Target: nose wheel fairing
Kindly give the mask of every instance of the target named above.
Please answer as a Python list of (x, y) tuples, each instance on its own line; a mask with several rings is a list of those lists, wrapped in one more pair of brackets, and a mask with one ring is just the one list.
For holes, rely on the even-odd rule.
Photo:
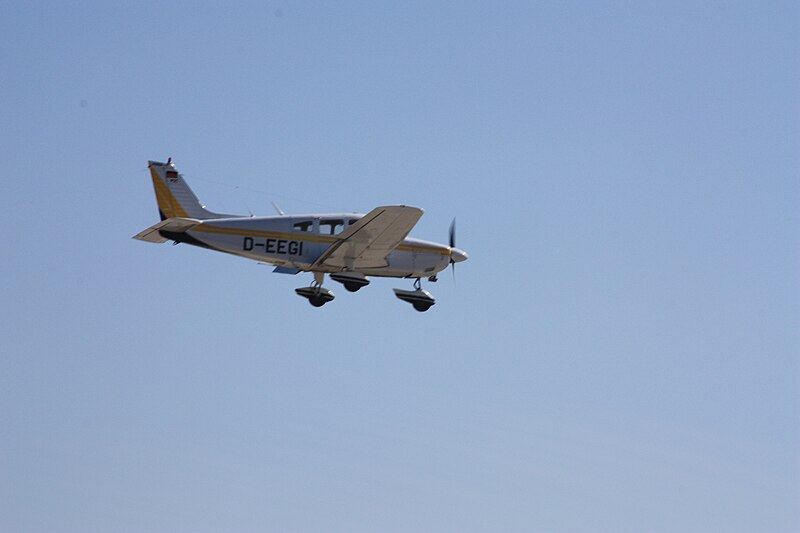
[(421, 287), (421, 281), (418, 277), (414, 284), (414, 290), (393, 289), (397, 298), (403, 301), (410, 303), (418, 312), (425, 312), (436, 303), (435, 300), (430, 293)]
[(418, 311), (422, 312), (426, 311), (435, 304), (435, 300), (429, 292), (423, 289), (409, 290), (395, 289), (394, 292), (397, 298), (411, 304)]

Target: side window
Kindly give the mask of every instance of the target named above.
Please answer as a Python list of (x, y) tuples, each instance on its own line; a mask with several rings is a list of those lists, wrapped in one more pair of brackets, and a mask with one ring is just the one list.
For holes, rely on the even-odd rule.
[(335, 235), (339, 233), (343, 230), (344, 226), (344, 220), (338, 219), (333, 219), (327, 220), (320, 221), (320, 234)]
[(303, 221), (294, 224), (294, 230), (297, 231), (308, 232), (312, 232), (313, 230), (313, 222), (311, 221)]

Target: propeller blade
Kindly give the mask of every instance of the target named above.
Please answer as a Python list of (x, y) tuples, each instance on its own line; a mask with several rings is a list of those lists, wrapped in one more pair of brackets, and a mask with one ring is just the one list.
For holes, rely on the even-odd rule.
[[(449, 230), (449, 244), (450, 248), (454, 248), (456, 243), (455, 235), (456, 227), (456, 220), (455, 216), (451, 223)], [(450, 263), (452, 274), (454, 284), (456, 279), (455, 274), (455, 263), (451, 256)]]

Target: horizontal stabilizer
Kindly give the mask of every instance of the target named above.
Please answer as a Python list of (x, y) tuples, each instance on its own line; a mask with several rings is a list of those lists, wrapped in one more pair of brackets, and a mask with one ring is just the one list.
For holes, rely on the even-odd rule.
[(160, 231), (165, 231), (179, 233), (184, 232), (196, 226), (202, 222), (200, 219), (173, 217), (162, 221), (142, 231), (133, 237), (135, 239), (155, 243), (163, 243), (170, 239), (161, 236)]

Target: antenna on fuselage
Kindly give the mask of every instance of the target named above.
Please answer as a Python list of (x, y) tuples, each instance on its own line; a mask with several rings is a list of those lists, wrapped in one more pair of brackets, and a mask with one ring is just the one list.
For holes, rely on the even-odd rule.
[(251, 209), (249, 207), (247, 200), (244, 200), (245, 205), (250, 217), (252, 217), (251, 218), (255, 216)]
[(271, 203), (272, 205), (280, 216), (284, 216), (285, 214), (285, 213), (273, 200)]

